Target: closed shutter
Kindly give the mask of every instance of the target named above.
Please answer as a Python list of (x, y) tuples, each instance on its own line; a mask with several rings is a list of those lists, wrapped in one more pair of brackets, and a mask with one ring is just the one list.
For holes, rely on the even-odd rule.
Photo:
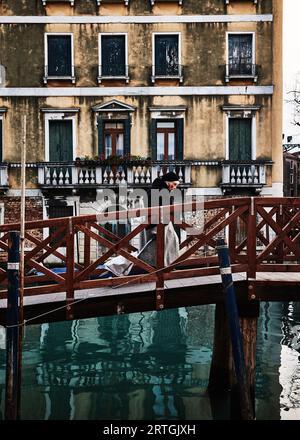
[(105, 76), (125, 76), (125, 36), (101, 36), (101, 53), (102, 75)]
[(247, 161), (251, 160), (251, 132), (252, 118), (229, 118), (229, 159), (236, 161), (240, 160)]
[(71, 36), (48, 36), (48, 76), (71, 76), (72, 72), (71, 47)]
[(72, 120), (66, 120), (62, 121), (60, 120), (58, 121), (49, 121), (49, 160), (52, 162), (65, 162), (73, 160), (73, 135)]
[(124, 122), (124, 154), (126, 155), (130, 154), (131, 150), (131, 121), (129, 116)]
[(177, 157), (175, 157), (179, 160), (183, 160), (183, 156), (184, 138), (184, 122), (183, 118), (177, 120)]
[(151, 150), (152, 160), (156, 160), (157, 158), (157, 139), (156, 132), (157, 120), (155, 119), (151, 119), (150, 126), (150, 146)]
[(97, 121), (98, 125), (98, 152), (99, 156), (101, 156), (105, 154), (104, 147), (104, 122), (103, 118), (99, 117), (98, 117)]

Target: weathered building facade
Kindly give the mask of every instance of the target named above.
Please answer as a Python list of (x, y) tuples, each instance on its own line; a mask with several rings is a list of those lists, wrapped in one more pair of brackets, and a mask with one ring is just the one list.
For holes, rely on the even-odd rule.
[(282, 195), (283, 172), (281, 139), (282, 133), (282, 64), (281, 60), (282, 18), (282, 0), (89, 0), (1, 0), (0, 5), (0, 107), (1, 153), (0, 181), (2, 193), (0, 201), (1, 213), (0, 222), (16, 220), (20, 191), (20, 155), (23, 138), (23, 115), (27, 115), (26, 136), (27, 164), (27, 194), (28, 214), (37, 218), (92, 213), (102, 188), (115, 188), (120, 181), (127, 182), (129, 188), (135, 186), (146, 187), (162, 170), (177, 169), (183, 188), (189, 188), (190, 193), (213, 197), (232, 194)]

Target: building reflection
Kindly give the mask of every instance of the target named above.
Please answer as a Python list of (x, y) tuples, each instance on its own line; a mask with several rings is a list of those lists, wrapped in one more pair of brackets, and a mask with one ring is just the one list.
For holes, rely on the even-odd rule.
[[(162, 419), (179, 420), (197, 418), (206, 419), (210, 417), (206, 410), (207, 400), (205, 394), (211, 354), (213, 319), (213, 306), (174, 309), (161, 312), (151, 312), (98, 318), (31, 327), (27, 329), (24, 357), (28, 360), (24, 362), (23, 375), (22, 419), (125, 419), (129, 420), (150, 419)], [(203, 324), (209, 321), (210, 325)]]

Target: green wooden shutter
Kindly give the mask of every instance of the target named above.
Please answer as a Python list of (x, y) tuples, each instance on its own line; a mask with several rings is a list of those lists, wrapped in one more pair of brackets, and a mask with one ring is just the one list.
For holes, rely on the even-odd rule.
[(57, 121), (49, 121), (49, 160), (55, 162), (64, 162), (73, 160), (73, 129), (71, 120), (66, 120), (64, 121), (61, 120)]
[(229, 118), (229, 160), (242, 160), (244, 161), (251, 160), (251, 132), (252, 118)]
[(98, 117), (97, 121), (98, 125), (98, 155), (100, 156), (105, 154), (104, 147), (104, 121), (102, 117)]
[(129, 154), (130, 154), (131, 150), (131, 121), (129, 116), (124, 122), (124, 155)]
[(152, 160), (157, 160), (157, 131), (156, 126), (157, 128), (157, 123), (156, 119), (151, 119), (150, 126), (150, 144)]
[(177, 120), (177, 157), (174, 157), (179, 160), (183, 160), (183, 156), (184, 138), (184, 119), (182, 118), (178, 119)]

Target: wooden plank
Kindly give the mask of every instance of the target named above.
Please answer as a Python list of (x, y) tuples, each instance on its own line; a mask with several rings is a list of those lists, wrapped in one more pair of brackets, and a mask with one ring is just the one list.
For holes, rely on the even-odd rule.
[(74, 229), (70, 218), (69, 227), (66, 231), (66, 254), (67, 258), (66, 275), (66, 306), (67, 304), (66, 313), (66, 319), (71, 320), (74, 318), (73, 309), (72, 303), (74, 302), (74, 272), (75, 266), (74, 261), (75, 263), (74, 252), (74, 240), (75, 236)]

